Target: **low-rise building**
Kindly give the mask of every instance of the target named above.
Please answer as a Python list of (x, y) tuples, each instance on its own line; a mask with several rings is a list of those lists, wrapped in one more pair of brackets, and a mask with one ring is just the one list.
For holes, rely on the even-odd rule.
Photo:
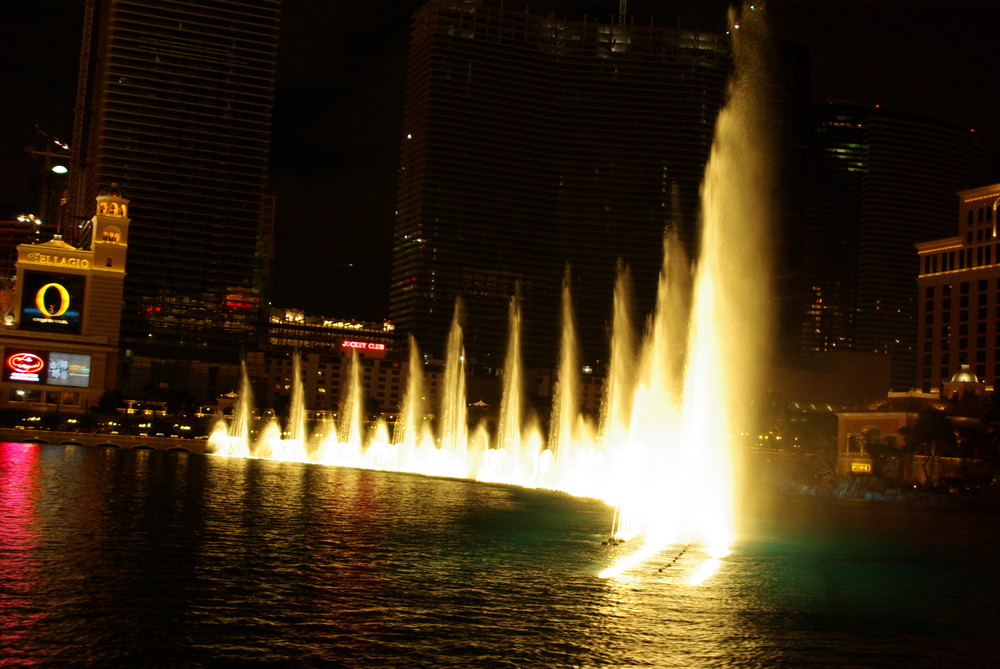
[[(973, 434), (984, 434), (976, 398), (985, 398), (986, 388), (965, 365), (944, 386), (941, 393), (906, 392), (890, 393), (887, 397), (869, 401), (847, 410), (837, 412), (838, 426), (836, 474), (870, 474), (890, 477), (904, 483), (922, 483), (963, 476), (969, 469), (970, 459), (975, 462), (977, 455), (962, 447), (962, 441)], [(916, 443), (924, 439), (918, 435), (920, 420), (928, 420), (929, 415), (936, 416), (942, 429), (950, 434), (929, 435), (931, 444), (922, 447)], [(933, 425), (924, 425), (924, 430), (933, 431)]]
[(2, 373), (0, 377), (0, 407), (28, 409), (34, 411), (80, 413), (95, 404), (103, 393), (115, 387), (123, 287), (130, 220), (127, 215), (129, 202), (113, 184), (96, 198), (97, 211), (92, 220), (94, 233), (88, 248), (77, 248), (63, 241), (59, 236), (41, 244), (21, 244), (17, 247), (16, 278), (12, 301), (2, 315), (0, 342), (2, 349)]

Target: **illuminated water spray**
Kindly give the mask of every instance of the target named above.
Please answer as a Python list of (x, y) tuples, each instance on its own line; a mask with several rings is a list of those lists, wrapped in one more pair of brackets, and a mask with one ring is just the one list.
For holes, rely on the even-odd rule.
[[(517, 298), (510, 303), (510, 328), (499, 425), (493, 434), (482, 425), (469, 427), (460, 308), (457, 304), (448, 340), (441, 406), (428, 407), (424, 401), (423, 364), (415, 342), (410, 341), (409, 382), (394, 435), (381, 423), (365, 426), (359, 359), (352, 357), (349, 387), (337, 423), (321, 426), (321, 436), (306, 435), (299, 366), (294, 368), (292, 412), (283, 436), (276, 426), (266, 427), (252, 440), (249, 425), (253, 397), (245, 381), (234, 421), (215, 430), (210, 440), (217, 454), (246, 457), (273, 457), (337, 465), (470, 478), (549, 488), (605, 500), (617, 508), (615, 532), (623, 539), (639, 535), (638, 546), (604, 574), (611, 577), (673, 546), (683, 547), (675, 555), (709, 554), (716, 565), (734, 537), (738, 463), (737, 435), (750, 424), (746, 410), (759, 387), (759, 370), (769, 332), (767, 247), (771, 178), (765, 158), (762, 93), (763, 13), (751, 10), (730, 14), (734, 64), (725, 107), (721, 110), (701, 192), (701, 246), (695, 263), (686, 257), (671, 225), (667, 229), (655, 311), (644, 322), (639, 346), (633, 316), (628, 312), (629, 274), (623, 266), (616, 283), (610, 361), (600, 422), (593, 426), (579, 413), (579, 373), (569, 280), (563, 282), (562, 347), (547, 438), (525, 415), (522, 392), (520, 305)], [(704, 564), (692, 582), (708, 577)]]
[[(726, 104), (718, 117), (715, 136), (701, 192), (701, 243), (691, 292), (687, 292), (684, 267), (667, 239), (656, 314), (644, 343), (642, 373), (636, 384), (628, 436), (623, 442), (631, 458), (627, 468), (643, 478), (642, 485), (623, 488), (620, 499), (623, 519), (645, 536), (644, 550), (654, 551), (669, 544), (696, 541), (705, 545), (714, 557), (725, 553), (735, 533), (739, 449), (733, 439), (750, 424), (747, 412), (758, 386), (769, 322), (768, 306), (770, 192), (772, 182), (766, 152), (763, 92), (764, 18), (761, 12), (746, 9), (742, 15), (730, 11), (734, 63)], [(671, 325), (675, 314), (677, 323), (687, 321), (684, 346), (680, 345), (681, 332)], [(683, 301), (690, 294), (690, 311)]]

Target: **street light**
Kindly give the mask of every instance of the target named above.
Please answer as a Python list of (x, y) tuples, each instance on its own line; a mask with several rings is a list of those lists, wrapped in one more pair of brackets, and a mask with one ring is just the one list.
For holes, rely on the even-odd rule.
[[(56, 222), (57, 231), (62, 235), (64, 223), (64, 209), (68, 196), (68, 179), (64, 176), (70, 173), (66, 163), (71, 160), (72, 156), (69, 145), (48, 134), (36, 124), (35, 129), (36, 134), (43, 138), (47, 145), (44, 150), (38, 150), (32, 146), (25, 147), (25, 151), (29, 153), (33, 159), (43, 159), (40, 210), (40, 214), (43, 219)], [(59, 181), (53, 182), (52, 174), (60, 176)]]

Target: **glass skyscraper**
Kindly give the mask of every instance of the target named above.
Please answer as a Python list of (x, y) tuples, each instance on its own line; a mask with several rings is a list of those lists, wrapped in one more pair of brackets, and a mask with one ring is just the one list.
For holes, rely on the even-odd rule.
[(167, 384), (150, 372), (128, 381), (130, 358), (236, 363), (242, 344), (252, 336), (262, 290), (260, 230), (270, 228), (265, 197), (278, 39), (280, 0), (118, 0), (96, 2), (85, 43), (89, 42), (86, 97), (82, 102), (82, 149), (85, 203), (104, 185), (116, 181), (133, 203), (128, 275), (125, 283), (121, 342), (126, 382), (136, 387)]
[(664, 228), (674, 224), (690, 250), (695, 246), (698, 191), (724, 95), (729, 63), (729, 45), (725, 34), (556, 18), (505, 7), (500, 2), (431, 0), (414, 15), (409, 52), (389, 312), (399, 331), (413, 333), (424, 352), (442, 356), (457, 295), (463, 299), (465, 346), (472, 366), (501, 368), (506, 346), (508, 302), (515, 293), (521, 295), (525, 358), (529, 364), (554, 365), (559, 341), (561, 284), (569, 266), (583, 362), (605, 361), (613, 290), (619, 258), (632, 270), (636, 311), (651, 309), (661, 260)]

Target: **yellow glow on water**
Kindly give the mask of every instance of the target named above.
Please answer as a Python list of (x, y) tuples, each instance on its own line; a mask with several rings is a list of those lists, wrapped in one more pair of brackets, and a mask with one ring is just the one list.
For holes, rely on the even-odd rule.
[(601, 571), (598, 575), (599, 578), (606, 579), (618, 578), (645, 562), (664, 550), (665, 546), (659, 545), (647, 544), (640, 547), (640, 549), (617, 560), (615, 563)]
[(717, 572), (723, 561), (718, 558), (709, 558), (698, 565), (688, 578), (687, 584), (693, 586), (701, 586), (713, 575)]
[(725, 558), (732, 552), (728, 545), (702, 546), (687, 545), (682, 547), (674, 546), (673, 558), (669, 559), (670, 554), (667, 545), (647, 542), (641, 545), (639, 549), (621, 556), (611, 565), (599, 572), (598, 577), (604, 579), (624, 579), (631, 580), (636, 578), (636, 570), (658, 557), (662, 557), (664, 564), (658, 571), (673, 570), (684, 570), (684, 563), (693, 559), (699, 561), (684, 580), (683, 584), (693, 586), (701, 586), (719, 570)]

